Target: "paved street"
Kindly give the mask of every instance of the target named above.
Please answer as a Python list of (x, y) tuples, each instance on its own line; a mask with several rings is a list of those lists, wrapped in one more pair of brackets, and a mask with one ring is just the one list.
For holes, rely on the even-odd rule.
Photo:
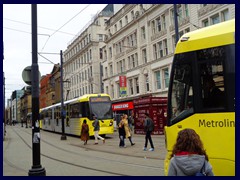
[[(106, 138), (106, 142), (104, 145), (100, 140), (98, 145), (94, 145), (94, 139), (89, 140), (88, 145), (83, 145), (83, 142), (77, 137), (67, 136), (67, 140), (60, 140), (61, 134), (57, 134), (44, 131), (41, 131), (41, 165), (45, 168), (47, 176), (126, 176), (164, 176), (163, 172), (164, 160), (166, 153), (164, 142), (164, 136), (156, 135), (152, 136), (155, 147), (155, 152), (142, 151), (145, 139), (145, 135), (133, 135), (133, 140), (136, 144), (132, 147), (128, 139), (126, 141), (127, 148), (118, 148), (119, 140), (117, 131), (112, 135), (108, 135)], [(3, 143), (3, 176), (28, 176), (28, 172), (32, 165), (32, 148), (31, 150), (32, 143), (31, 139), (32, 133), (31, 129), (23, 127), (20, 124), (15, 126), (6, 126), (6, 130), (7, 132), (5, 141)]]

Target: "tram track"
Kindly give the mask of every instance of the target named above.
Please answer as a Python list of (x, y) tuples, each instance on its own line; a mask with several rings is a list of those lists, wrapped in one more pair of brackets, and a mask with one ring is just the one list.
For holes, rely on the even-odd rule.
[[(106, 161), (104, 162), (111, 163), (120, 164), (124, 166), (129, 166), (133, 167), (149, 169), (156, 170), (163, 170), (162, 168), (157, 166), (145, 165), (135, 163), (120, 161), (122, 160), (111, 159), (103, 157), (95, 156), (84, 153), (78, 151), (78, 152), (70, 150), (57, 146), (56, 145), (45, 140), (41, 140), (41, 142), (46, 144), (54, 148), (59, 151), (61, 151), (65, 153), (69, 153), (69, 154), (78, 156), (83, 156), (86, 158), (91, 158), (95, 160), (97, 159), (101, 161)], [(129, 174), (127, 174), (116, 172), (106, 170), (82, 165), (74, 163), (61, 159), (50, 156), (44, 153), (41, 153), (42, 156), (49, 159), (62, 163), (70, 165), (76, 167), (94, 171), (97, 172), (106, 173), (110, 175), (125, 176), (129, 176)], [(31, 145), (17, 132), (18, 131), (14, 129), (14, 131), (17, 135), (24, 143), (28, 148), (32, 149)], [(123, 156), (122, 154), (118, 154), (109, 152), (105, 152), (106, 153), (113, 155)], [(30, 136), (32, 136), (33, 135), (29, 132), (25, 130), (21, 132), (23, 132)], [(96, 150), (89, 149), (85, 149), (87, 150), (96, 151)], [(133, 158), (141, 158), (136, 156), (136, 157)], [(105, 153), (104, 152), (100, 152), (103, 153)], [(82, 148), (84, 147), (79, 147)]]

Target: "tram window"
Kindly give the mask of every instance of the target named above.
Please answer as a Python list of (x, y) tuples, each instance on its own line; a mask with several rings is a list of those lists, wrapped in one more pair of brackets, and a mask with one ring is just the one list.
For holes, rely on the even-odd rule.
[(70, 110), (72, 114), (72, 116), (70, 117), (74, 118), (78, 118), (80, 113), (80, 105), (78, 104), (72, 104), (74, 105), (70, 105)]
[[(223, 68), (224, 52), (224, 48), (220, 47), (216, 47), (218, 48), (212, 48), (205, 50), (199, 51), (198, 54), (198, 58), (201, 77), (201, 85), (202, 89), (201, 96), (202, 104), (203, 108), (215, 108), (224, 107), (225, 103), (224, 104), (225, 96), (225, 92), (223, 72)], [(204, 57), (201, 55), (204, 54)]]
[(191, 112), (192, 114), (193, 108), (192, 110), (193, 104), (193, 95), (192, 80), (192, 76), (191, 63), (190, 62), (188, 63), (183, 63), (175, 64), (174, 69), (174, 77), (172, 90), (171, 99), (171, 119), (173, 119), (178, 116), (185, 116), (190, 115)]
[(84, 102), (80, 104), (80, 108), (82, 113), (82, 117), (88, 117), (89, 119), (90, 115), (90, 111), (89, 104), (88, 102)]

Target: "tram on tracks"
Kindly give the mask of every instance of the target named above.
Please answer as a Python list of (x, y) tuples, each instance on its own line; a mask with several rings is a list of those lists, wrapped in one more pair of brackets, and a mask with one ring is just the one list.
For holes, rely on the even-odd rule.
[[(112, 102), (110, 96), (107, 94), (87, 94), (80, 97), (70, 100), (64, 102), (64, 113), (63, 111), (64, 118), (64, 122), (65, 134), (80, 136), (83, 120), (87, 120), (87, 123), (89, 127), (89, 135), (92, 136), (94, 135), (94, 131), (93, 122), (94, 121), (93, 116), (96, 116), (100, 121), (100, 129), (99, 134), (104, 136), (108, 134), (113, 134), (114, 130), (113, 121)], [(62, 132), (61, 103), (60, 103), (40, 109), (40, 126), (42, 130), (44, 130), (61, 133)]]

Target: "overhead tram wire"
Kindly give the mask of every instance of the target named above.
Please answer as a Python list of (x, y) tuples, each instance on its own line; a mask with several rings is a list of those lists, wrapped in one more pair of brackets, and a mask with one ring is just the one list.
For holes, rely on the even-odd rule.
[(64, 24), (50, 35), (50, 36), (46, 41), (41, 51), (43, 51), (43, 50), (45, 47), (51, 36), (53, 36), (56, 32), (60, 32), (58, 31), (62, 28), (77, 16), (84, 11), (87, 7), (91, 5), (92, 4), (89, 4), (86, 6), (79, 12)]
[[(2, 18), (5, 20), (6, 20), (18, 23), (28, 25), (30, 26), (31, 24), (19, 21), (6, 18)], [(40, 26), (37, 27), (43, 29), (44, 29), (52, 31), (57, 31), (55, 29), (48, 28)], [(70, 33), (62, 31), (58, 31), (60, 33), (67, 34), (73, 36), (75, 36), (75, 34)], [(4, 28), (8, 29), (15, 30), (15, 29), (4, 27)], [(30, 32), (25, 32), (28, 33)], [(17, 29), (16, 31), (18, 31)]]

